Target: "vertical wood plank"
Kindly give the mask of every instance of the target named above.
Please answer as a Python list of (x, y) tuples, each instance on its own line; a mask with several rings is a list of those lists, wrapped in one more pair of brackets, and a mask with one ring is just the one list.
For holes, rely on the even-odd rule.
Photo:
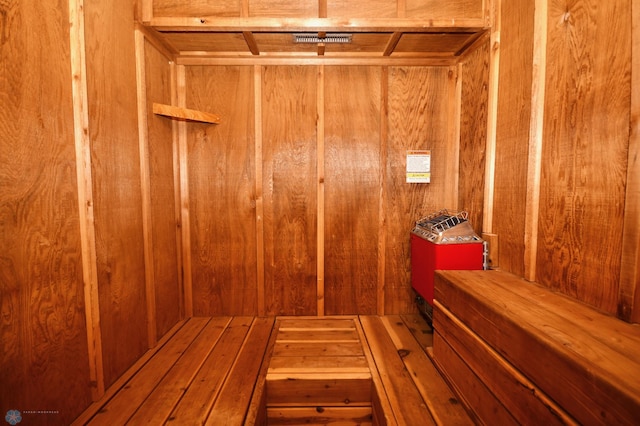
[(317, 157), (315, 144), (317, 140), (316, 129), (317, 113), (316, 109), (317, 73), (314, 66), (269, 66), (264, 68), (262, 97), (263, 123), (263, 155), (255, 160), (263, 162), (264, 180), (264, 262), (266, 315), (315, 315), (317, 300), (316, 254), (317, 217), (316, 170)]
[[(385, 209), (386, 234), (385, 251), (385, 314), (417, 312), (414, 301), (415, 295), (411, 287), (410, 243), (409, 234), (415, 221), (428, 214), (448, 206), (443, 205), (447, 200), (458, 198), (447, 194), (456, 178), (453, 173), (457, 166), (457, 143), (450, 140), (450, 122), (453, 100), (450, 95), (455, 88), (455, 77), (450, 75), (447, 67), (388, 67), (388, 115), (386, 156)], [(432, 178), (430, 184), (406, 184), (406, 151), (431, 149), (432, 161)]]
[(141, 15), (140, 17), (142, 22), (145, 23), (150, 22), (153, 18), (153, 4), (154, 0), (140, 0), (140, 6), (141, 12), (140, 10)]
[(100, 323), (95, 225), (95, 220), (93, 208), (93, 199), (90, 144), (88, 128), (89, 124), (87, 92), (87, 74), (85, 54), (84, 18), (83, 9), (83, 0), (69, 0), (69, 12), (71, 47), (71, 62), (75, 145), (76, 165), (80, 227), (80, 236), (82, 251), (82, 262), (84, 289), (85, 317), (88, 349), (90, 378), (92, 397), (95, 402), (105, 393), (104, 373), (102, 355), (102, 341)]
[[(148, 349), (146, 321), (145, 286), (145, 266), (142, 215), (142, 204), (137, 113), (134, 19), (134, 10), (129, 0), (118, 0), (111, 3), (85, 2), (84, 6), (88, 101), (89, 109), (89, 135), (91, 143), (93, 187), (100, 308), (100, 318), (105, 376), (105, 385), (109, 385)], [(105, 43), (105, 34), (110, 38)]]
[[(185, 316), (189, 318), (193, 316), (193, 284), (192, 261), (190, 204), (189, 181), (189, 151), (188, 146), (186, 122), (181, 121), (177, 124), (180, 185), (180, 211), (182, 251), (182, 272)], [(186, 73), (185, 66), (176, 65), (176, 92), (177, 106), (186, 107)]]
[(475, 231), (480, 236), (482, 232), (484, 197), (487, 142), (487, 119), (490, 47), (486, 38), (484, 43), (476, 44), (472, 50), (466, 53), (462, 61), (462, 79), (460, 121), (460, 158), (458, 207), (469, 212), (469, 219)]
[(488, 11), (488, 18), (492, 24), (490, 38), (489, 65), (488, 91), (487, 110), (487, 127), (485, 161), (485, 181), (482, 232), (487, 233), (492, 233), (494, 204), (497, 131), (498, 98), (500, 67), (501, 18), (501, 0), (497, 0), (493, 2), (493, 8)]
[[(491, 232), (496, 235), (500, 246), (497, 261), (500, 269), (524, 277), (525, 249), (525, 229), (527, 184), (532, 98), (533, 47), (534, 27), (534, 2), (520, 3), (502, 2), (500, 8), (500, 68), (497, 82), (499, 89), (497, 101), (496, 126), (496, 139), (492, 205)], [(489, 241), (489, 249), (493, 261), (496, 246)]]
[(631, 94), (631, 2), (614, 2), (598, 3), (587, 1), (567, 4), (563, 1), (548, 1), (546, 50), (547, 62), (541, 175), (539, 221), (537, 244), (536, 281), (606, 312), (616, 314), (618, 304), (624, 221), (624, 204), (627, 174)]
[(406, 16), (406, 0), (397, 0), (397, 17), (400, 18), (405, 18)]
[(265, 262), (264, 219), (264, 187), (263, 164), (263, 133), (262, 120), (263, 110), (262, 87), (263, 81), (262, 77), (263, 71), (263, 67), (259, 65), (254, 65), (254, 99), (255, 105), (254, 109), (255, 131), (255, 191), (256, 213), (256, 241), (257, 291), (257, 308), (259, 316), (265, 316)]
[[(186, 316), (186, 302), (185, 269), (186, 265), (183, 261), (184, 251), (183, 244), (184, 232), (182, 216), (182, 201), (181, 170), (180, 137), (179, 122), (176, 120), (171, 120), (173, 168), (174, 208), (174, 213), (176, 220), (175, 238), (176, 242), (176, 264), (178, 267), (178, 275), (177, 280), (179, 292), (178, 294), (179, 316), (183, 320)], [(171, 105), (178, 105), (178, 66), (172, 60), (170, 63), (170, 100)]]
[(381, 67), (380, 92), (380, 144), (379, 167), (379, 194), (378, 217), (378, 257), (377, 292), (376, 315), (385, 315), (386, 248), (387, 230), (385, 209), (386, 191), (386, 165), (388, 161), (388, 103), (389, 71), (388, 67)]
[(444, 2), (440, 0), (403, 0), (406, 2), (407, 18), (438, 19), (476, 19), (486, 21), (485, 15), (486, 11), (485, 0), (466, 0), (448, 1)]
[(318, 0), (318, 17), (321, 18), (326, 18), (327, 16), (327, 1), (329, 0)]
[(374, 313), (376, 309), (378, 220), (379, 174), (377, 170), (379, 162), (380, 118), (380, 84), (381, 72), (379, 67), (349, 66), (325, 67), (325, 200), (326, 204), (325, 279), (326, 314)]
[(172, 55), (150, 40), (147, 33), (143, 32), (144, 36), (145, 99), (147, 146), (149, 182), (149, 216), (152, 239), (153, 297), (157, 339), (167, 332), (183, 315), (183, 289), (181, 279), (180, 224), (179, 175), (179, 165), (177, 161), (177, 133), (176, 120), (154, 114), (151, 104), (155, 101), (176, 105), (172, 92), (175, 88), (175, 76)]
[(456, 65), (449, 67), (447, 85), (448, 91), (447, 95), (449, 100), (448, 107), (448, 122), (447, 147), (451, 154), (451, 160), (443, 165), (447, 170), (443, 175), (447, 177), (443, 194), (442, 207), (458, 210), (460, 208), (459, 203), (460, 183), (460, 156), (461, 134), (462, 105), (463, 67), (461, 62)]
[(145, 71), (145, 39), (143, 33), (135, 30), (135, 37), (136, 71), (137, 93), (138, 126), (142, 203), (142, 214), (143, 236), (145, 271), (145, 282), (147, 317), (147, 324), (148, 344), (149, 348), (154, 347), (157, 341), (156, 310), (153, 248), (154, 244), (153, 239), (151, 211), (151, 199), (148, 143), (147, 101)]
[(620, 287), (620, 294), (618, 304), (618, 316), (624, 320), (640, 323), (640, 158), (640, 90), (637, 89), (640, 85), (640, 4), (636, 0), (632, 5), (631, 21), (632, 25), (631, 78), (631, 105), (630, 128), (625, 205), (622, 259)]
[(531, 98), (531, 114), (529, 138), (527, 185), (526, 198), (524, 248), (525, 252), (524, 271), (524, 277), (530, 281), (536, 281), (537, 250), (540, 198), (543, 134), (545, 107), (546, 73), (547, 65), (546, 51), (547, 47), (547, 0), (535, 0), (533, 52), (533, 64)]
[(187, 68), (188, 77), (187, 100), (188, 107), (208, 111), (218, 111), (223, 120), (217, 125), (190, 122), (188, 126), (189, 183), (189, 211), (191, 222), (191, 247), (194, 315), (257, 315), (257, 272), (255, 174), (255, 133), (254, 66), (241, 65), (220, 67), (195, 66)]
[(317, 69), (317, 132), (317, 236), (317, 253), (316, 257), (317, 267), (317, 316), (325, 316), (325, 80), (324, 65), (319, 65)]

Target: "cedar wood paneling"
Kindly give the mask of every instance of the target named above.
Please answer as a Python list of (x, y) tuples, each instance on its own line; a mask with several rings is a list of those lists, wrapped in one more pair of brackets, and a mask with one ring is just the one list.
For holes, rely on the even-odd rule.
[(498, 264), (501, 269), (523, 277), (525, 272), (524, 260), (525, 244), (524, 238), (526, 217), (527, 165), (531, 103), (531, 98), (533, 47), (533, 2), (516, 3), (507, 1), (503, 6), (501, 28), (499, 91), (498, 106), (493, 221), (493, 232), (499, 236), (499, 255)]
[[(85, 30), (88, 83), (89, 133), (90, 137), (94, 200), (97, 264), (101, 330), (102, 334), (105, 383), (107, 387), (148, 349), (147, 341), (144, 249), (143, 244), (141, 184), (137, 113), (133, 10), (128, 0), (119, 0), (117, 4), (85, 3)], [(104, 34), (109, 34), (108, 42), (104, 42)]]
[(262, 149), (263, 179), (260, 183), (264, 196), (264, 241), (265, 308), (267, 315), (316, 315), (317, 243), (317, 157), (316, 130), (317, 108), (316, 95), (318, 67), (271, 66), (263, 69), (262, 108)]
[[(384, 260), (385, 312), (410, 312), (414, 307), (414, 294), (409, 284), (411, 279), (409, 231), (416, 220), (442, 208), (456, 208), (446, 200), (455, 200), (455, 194), (449, 194), (455, 168), (457, 142), (452, 142), (448, 136), (448, 110), (453, 99), (449, 90), (449, 69), (445, 67), (390, 67), (388, 72), (387, 141), (384, 181), (384, 229), (385, 249)], [(430, 184), (406, 184), (406, 150), (431, 149), (432, 161), (432, 179)]]
[[(68, 3), (27, 0), (0, 5), (0, 132), (0, 310), (0, 411), (3, 417), (10, 410), (48, 410), (52, 413), (23, 414), (23, 422), (67, 424), (91, 401), (84, 313), (83, 282), (74, 143), (70, 69), (69, 62)], [(45, 20), (32, 19), (34, 15), (53, 17)], [(47, 40), (45, 49), (42, 40)]]
[(477, 234), (482, 235), (485, 176), (485, 157), (487, 133), (487, 107), (489, 67), (489, 42), (487, 41), (478, 46), (466, 55), (461, 68), (462, 78), (460, 117), (460, 153), (458, 177), (459, 187), (458, 207), (462, 210), (469, 212), (469, 219)]
[(618, 1), (594, 4), (585, 0), (568, 5), (560, 1), (549, 1), (547, 63), (553, 65), (553, 72), (547, 72), (539, 221), (540, 225), (536, 277), (538, 282), (612, 314), (616, 312), (620, 274), (630, 116), (631, 72), (631, 2)]
[(180, 273), (178, 240), (176, 230), (179, 221), (176, 217), (176, 192), (174, 162), (174, 147), (172, 135), (172, 121), (152, 113), (151, 103), (156, 102), (171, 104), (172, 73), (168, 59), (154, 48), (152, 44), (145, 40), (145, 72), (147, 107), (147, 118), (151, 208), (151, 229), (153, 257), (153, 274), (155, 294), (155, 314), (157, 339), (161, 337), (182, 317), (182, 293)]
[[(449, 69), (434, 67), (393, 67), (383, 73), (382, 67), (326, 66), (322, 80), (316, 79), (317, 67), (264, 66), (261, 72), (261, 143), (254, 147), (253, 110), (254, 106), (253, 67), (187, 67), (187, 107), (217, 112), (224, 118), (218, 126), (192, 124), (189, 139), (189, 198), (194, 306), (194, 315), (254, 315), (262, 309), (271, 314), (316, 314), (317, 281), (317, 221), (322, 220), (326, 229), (321, 238), (324, 248), (323, 276), (326, 314), (377, 313), (380, 300), (386, 313), (410, 312), (415, 309), (410, 285), (409, 232), (415, 220), (444, 206), (446, 200), (456, 200), (450, 192), (456, 145), (448, 139), (449, 108)], [(405, 162), (407, 149), (432, 149), (436, 164), (432, 185), (405, 184)], [(317, 171), (321, 160), (324, 171), (323, 190), (324, 216), (318, 216)], [(316, 152), (316, 115), (324, 114), (323, 153)], [(324, 84), (323, 112), (316, 111), (317, 84)], [(262, 200), (263, 234), (258, 236), (256, 204)], [(261, 182), (253, 175), (257, 161), (261, 161)], [(264, 263), (264, 282), (256, 269)], [(265, 198), (255, 199), (256, 188)], [(382, 217), (380, 209), (384, 207), (387, 218)], [(260, 240), (265, 244), (258, 254)]]
[(191, 244), (194, 315), (255, 315), (257, 311), (256, 224), (253, 66), (231, 66), (227, 67), (186, 67), (187, 90), (186, 107), (208, 111), (214, 111), (225, 119), (218, 125), (195, 123), (188, 127), (189, 156), (189, 206), (191, 218)]

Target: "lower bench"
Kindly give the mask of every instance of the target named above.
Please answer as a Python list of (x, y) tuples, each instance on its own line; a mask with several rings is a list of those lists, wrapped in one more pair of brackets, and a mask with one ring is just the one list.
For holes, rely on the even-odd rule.
[(479, 424), (529, 424), (533, 421), (544, 424), (636, 424), (640, 418), (640, 326), (626, 323), (565, 296), (501, 271), (440, 271), (436, 273), (433, 323), (434, 329), (433, 356), (437, 365), (472, 412)]

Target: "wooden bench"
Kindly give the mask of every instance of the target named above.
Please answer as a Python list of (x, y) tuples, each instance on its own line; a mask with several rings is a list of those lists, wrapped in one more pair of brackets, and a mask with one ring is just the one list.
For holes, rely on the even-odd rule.
[(637, 424), (640, 420), (640, 325), (626, 323), (565, 296), (507, 273), (498, 271), (440, 271), (435, 274), (434, 330), (433, 355), (435, 362), (479, 422), (487, 424), (529, 424), (534, 421), (541, 424)]
[(377, 425), (427, 425), (431, 424), (452, 425), (469, 425), (473, 424), (463, 405), (459, 403), (451, 389), (439, 373), (421, 345), (406, 325), (408, 321), (404, 320), (399, 316), (364, 316), (360, 319), (370, 352), (374, 385), (374, 397), (373, 410)]

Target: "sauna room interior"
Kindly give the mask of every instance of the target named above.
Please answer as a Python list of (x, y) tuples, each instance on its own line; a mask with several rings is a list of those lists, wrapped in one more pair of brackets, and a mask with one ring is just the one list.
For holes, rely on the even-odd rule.
[[(634, 0), (365, 0), (4, 0), (0, 4), (0, 413), (7, 424), (227, 424), (231, 425), (354, 424), (372, 425), (461, 424), (638, 424), (640, 410), (640, 4)], [(469, 224), (486, 245), (486, 271), (435, 271), (431, 319), (412, 284), (411, 232), (417, 221), (441, 210), (466, 213)], [(429, 153), (429, 183), (409, 181), (406, 164), (414, 153)]]

